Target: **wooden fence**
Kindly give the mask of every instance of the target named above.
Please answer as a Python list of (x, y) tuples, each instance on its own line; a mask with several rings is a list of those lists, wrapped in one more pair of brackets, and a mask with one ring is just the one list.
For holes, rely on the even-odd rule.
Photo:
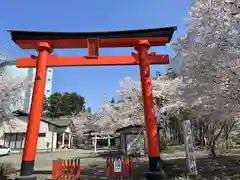
[(80, 159), (70, 159), (66, 160), (58, 159), (59, 160), (54, 160), (52, 166), (52, 180), (80, 180)]
[(132, 179), (132, 161), (131, 157), (125, 156), (122, 156), (118, 157), (108, 157), (107, 160), (106, 164), (107, 172), (107, 179)]
[[(108, 157), (106, 160), (106, 173), (107, 179), (132, 179), (132, 161), (131, 157), (125, 156), (120, 156), (118, 157)], [(58, 159), (59, 160), (54, 160), (52, 166), (52, 180), (80, 180), (80, 159), (70, 159), (66, 160)]]

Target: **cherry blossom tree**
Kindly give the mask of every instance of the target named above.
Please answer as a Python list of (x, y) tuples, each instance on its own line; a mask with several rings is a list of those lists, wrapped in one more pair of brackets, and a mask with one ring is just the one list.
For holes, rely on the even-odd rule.
[[(144, 114), (142, 94), (141, 87), (141, 83), (132, 79), (127, 76), (120, 84), (120, 90), (117, 91), (121, 98), (119, 102), (113, 103), (108, 103), (103, 105), (100, 109), (98, 113), (99, 117), (98, 124), (99, 126), (106, 127), (106, 130), (114, 131), (119, 128), (124, 127), (131, 125), (144, 125)], [(153, 93), (154, 99), (161, 98), (161, 107), (156, 104), (156, 110), (160, 112), (164, 112), (169, 111), (181, 106), (180, 101), (176, 101), (176, 95), (176, 91), (178, 84), (182, 81), (178, 78), (172, 80), (166, 76), (162, 77), (162, 76), (157, 78), (152, 81), (153, 85)]]
[[(76, 134), (79, 139), (83, 138), (83, 134), (90, 130), (107, 133), (115, 133), (116, 130), (120, 128), (132, 125), (144, 125), (144, 113), (142, 95), (141, 86), (140, 82), (127, 77), (120, 83), (120, 89), (116, 92), (118, 92), (120, 96), (120, 100), (116, 102), (112, 103), (106, 103), (102, 105), (97, 113), (89, 115), (86, 111), (72, 118), (73, 122), (77, 130)], [(159, 77), (153, 81), (153, 93), (154, 97), (163, 97), (164, 101), (162, 103), (164, 108), (165, 108), (164, 112), (174, 108), (177, 108), (178, 104), (173, 102), (171, 98), (176, 94), (176, 89), (180, 81), (178, 78), (171, 80), (167, 77)], [(145, 132), (143, 127), (139, 132), (139, 136), (132, 142), (133, 145), (135, 141), (141, 141), (141, 134)], [(160, 107), (155, 108), (160, 110)], [(129, 146), (131, 150), (131, 143)]]
[(79, 114), (74, 114), (71, 118), (71, 120), (74, 126), (73, 132), (75, 136), (76, 140), (76, 145), (80, 147), (83, 145), (88, 145), (85, 143), (89, 141), (88, 136), (84, 136), (90, 132), (100, 132), (101, 130), (99, 126), (95, 123), (97, 118), (97, 114), (93, 114), (88, 111), (84, 111), (82, 112), (77, 113)]
[(234, 119), (239, 113), (240, 92), (239, 85), (239, 62), (240, 58), (239, 54), (240, 50), (240, 7), (237, 0), (212, 0), (206, 1), (200, 0), (196, 0), (193, 4), (189, 13), (188, 26), (188, 30), (185, 36), (179, 38), (177, 43), (172, 44), (175, 50), (178, 58), (182, 59), (182, 66), (180, 75), (183, 83), (181, 85), (178, 89), (179, 100), (185, 103), (185, 108), (191, 108), (191, 119), (197, 120), (200, 123), (204, 124), (207, 142), (212, 154), (215, 155), (215, 148), (216, 142), (221, 135), (225, 126), (229, 124), (235, 123)]
[(0, 124), (0, 128), (1, 126), (0, 134), (5, 133), (3, 132), (7, 129), (11, 129), (15, 128), (15, 124), (13, 120), (14, 116), (13, 112), (17, 110), (21, 110), (22, 106), (23, 106), (24, 96), (23, 96), (25, 91), (27, 87), (31, 85), (31, 82), (27, 79), (29, 78), (15, 78), (9, 77), (4, 75), (3, 70), (2, 63), (7, 61), (11, 58), (5, 53), (1, 52), (0, 55), (0, 67), (1, 65), (0, 74)]
[(167, 112), (167, 114), (172, 113), (178, 113), (178, 110), (185, 105), (178, 96), (177, 90), (181, 85), (182, 81), (180, 77), (177, 77), (173, 79), (171, 77), (167, 76), (160, 76), (152, 81), (153, 87), (153, 95), (155, 99), (160, 99), (160, 103), (159, 105), (157, 101), (155, 104), (156, 104), (156, 110), (160, 112)]

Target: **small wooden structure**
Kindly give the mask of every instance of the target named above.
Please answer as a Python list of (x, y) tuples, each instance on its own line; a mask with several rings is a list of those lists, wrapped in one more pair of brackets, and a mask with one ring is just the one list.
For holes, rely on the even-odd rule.
[(147, 146), (145, 133), (144, 126), (142, 125), (131, 125), (129, 126), (120, 128), (115, 131), (120, 134), (119, 139), (120, 137), (120, 144), (119, 149), (121, 152), (122, 153), (126, 155), (146, 155), (147, 153)]

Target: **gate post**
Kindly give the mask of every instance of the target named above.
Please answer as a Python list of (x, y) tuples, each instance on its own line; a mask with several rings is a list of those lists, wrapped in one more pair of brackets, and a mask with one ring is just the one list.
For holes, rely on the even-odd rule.
[(148, 59), (149, 53), (148, 55), (148, 50), (150, 47), (149, 41), (145, 40), (141, 40), (135, 48), (137, 50), (140, 67), (141, 84), (142, 90), (144, 109), (144, 115), (146, 130), (148, 147), (149, 165), (149, 171), (150, 171), (147, 175), (147, 179), (155, 180), (162, 178), (159, 173), (161, 168), (160, 163), (160, 158), (159, 139), (157, 129), (157, 125), (154, 106), (152, 91), (152, 85), (150, 73), (150, 67)]
[(25, 143), (21, 166), (20, 177), (19, 177), (15, 179), (28, 180), (35, 180), (36, 178), (33, 174), (34, 168), (34, 164), (36, 153), (40, 123), (42, 115), (43, 104), (45, 87), (47, 71), (47, 62), (49, 54), (52, 50), (49, 44), (45, 42), (40, 42), (38, 45), (38, 49), (39, 53), (37, 61), (36, 71), (34, 84), (33, 91), (31, 107), (29, 116)]

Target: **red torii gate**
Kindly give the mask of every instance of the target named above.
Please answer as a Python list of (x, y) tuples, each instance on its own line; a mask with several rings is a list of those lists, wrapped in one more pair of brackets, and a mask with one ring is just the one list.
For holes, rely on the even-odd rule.
[[(36, 68), (36, 72), (33, 93), (32, 101), (28, 123), (26, 138), (22, 160), (20, 176), (18, 179), (37, 179), (33, 175), (39, 129), (42, 112), (47, 69), (49, 67), (76, 66), (99, 66), (140, 65), (140, 72), (144, 105), (144, 112), (147, 136), (148, 144), (149, 168), (148, 179), (159, 179), (160, 161), (159, 141), (152, 92), (152, 88), (150, 72), (150, 64), (169, 64), (169, 55), (158, 55), (154, 53), (148, 53), (149, 46), (163, 46), (169, 43), (176, 28), (177, 27), (166, 27), (164, 28), (136, 30), (123, 31), (97, 32), (70, 33), (66, 32), (46, 32), (24, 31), (10, 31), (12, 40), (22, 49), (37, 49), (39, 52), (38, 57), (34, 56), (23, 58), (18, 58), (15, 65), (19, 68)], [(129, 56), (99, 56), (99, 48), (105, 48), (108, 47), (134, 47), (137, 52)], [(88, 48), (88, 56), (59, 57), (55, 54), (49, 55), (55, 49), (65, 49), (67, 48)]]

